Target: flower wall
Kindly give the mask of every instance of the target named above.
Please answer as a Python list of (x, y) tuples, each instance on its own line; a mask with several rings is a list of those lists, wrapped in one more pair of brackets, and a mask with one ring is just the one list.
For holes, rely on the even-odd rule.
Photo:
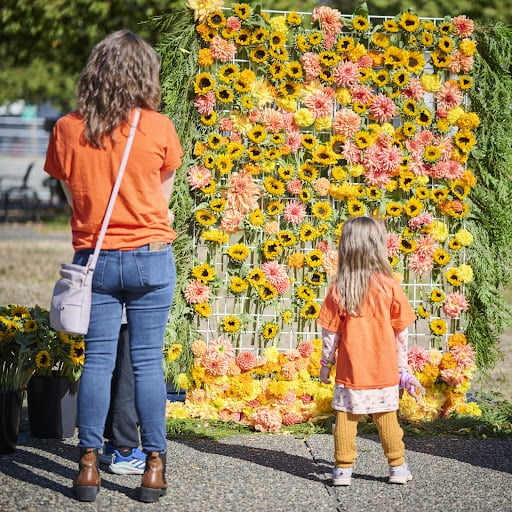
[[(193, 344), (194, 361), (189, 375), (180, 375), (179, 384), (189, 390), (185, 404), (170, 404), (170, 416), (234, 419), (263, 430), (275, 430), (277, 426), (315, 419), (329, 411), (331, 388), (318, 382), (320, 343), (316, 320), (327, 285), (336, 273), (336, 243), (347, 217), (370, 214), (384, 220), (388, 230), (388, 257), (419, 318), (410, 331), (410, 368), (427, 388), (427, 396), (418, 404), (406, 395), (400, 404), (403, 416), (409, 419), (433, 418), (450, 412), (479, 413), (465, 398), (475, 363), (475, 354), (464, 334), (468, 303), (464, 286), (473, 280), (472, 267), (466, 262), (466, 249), (474, 240), (464, 221), (470, 210), (470, 194), (477, 181), (466, 162), (475, 143), (479, 117), (467, 107), (476, 43), (472, 38), (473, 22), (463, 15), (450, 19), (422, 19), (409, 10), (391, 18), (372, 17), (364, 13), (345, 16), (325, 5), (309, 13), (264, 12), (241, 3), (226, 8), (221, 0), (189, 0), (200, 45), (196, 58), (199, 70), (192, 80), (197, 128), (186, 180), (195, 205), (191, 220), (195, 258), (183, 287), (184, 298), (199, 337)], [(180, 356), (170, 347), (169, 360)]]

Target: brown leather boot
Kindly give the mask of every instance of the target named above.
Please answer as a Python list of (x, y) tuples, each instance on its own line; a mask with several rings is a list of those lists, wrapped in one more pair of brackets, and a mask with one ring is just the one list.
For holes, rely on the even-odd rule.
[(99, 464), (98, 449), (87, 448), (85, 449), (80, 449), (79, 471), (77, 476), (73, 482), (74, 493), (77, 499), (81, 501), (90, 502), (95, 501), (97, 493), (99, 492), (101, 482), (99, 470)]
[(150, 503), (158, 501), (159, 498), (166, 493), (168, 486), (165, 478), (166, 462), (166, 453), (154, 451), (147, 454), (145, 470), (142, 477), (141, 486), (139, 489), (139, 501)]

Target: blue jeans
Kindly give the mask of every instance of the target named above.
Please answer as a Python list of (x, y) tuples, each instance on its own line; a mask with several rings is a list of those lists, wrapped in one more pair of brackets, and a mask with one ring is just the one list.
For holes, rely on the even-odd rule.
[[(89, 330), (85, 339), (85, 363), (80, 381), (78, 405), (79, 448), (101, 448), (103, 444), (103, 434), (110, 401), (112, 376), (114, 369), (123, 308), (125, 303), (128, 325), (130, 352), (135, 382), (135, 404), (140, 423), (142, 447), (146, 451), (166, 451), (165, 411), (166, 401), (166, 388), (163, 369), (163, 338), (173, 297), (176, 275), (173, 252), (170, 246), (163, 250), (149, 251), (148, 245), (137, 249), (121, 251), (101, 251), (94, 273), (91, 316)], [(76, 253), (72, 262), (85, 265), (92, 251), (84, 250)]]

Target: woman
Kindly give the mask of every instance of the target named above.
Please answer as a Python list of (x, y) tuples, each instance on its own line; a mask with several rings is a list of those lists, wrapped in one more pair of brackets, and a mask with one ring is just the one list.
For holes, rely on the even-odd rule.
[(140, 500), (148, 502), (157, 501), (167, 488), (165, 479), (166, 445), (165, 415), (166, 389), (163, 372), (162, 351), (164, 332), (172, 301), (176, 275), (171, 243), (176, 235), (169, 225), (168, 206), (176, 170), (181, 164), (182, 150), (172, 121), (155, 111), (160, 107), (159, 58), (155, 51), (138, 36), (123, 29), (109, 35), (95, 46), (79, 78), (77, 87), (78, 111), (61, 118), (54, 127), (47, 152), (45, 171), (61, 181), (73, 208), (71, 223), (75, 263), (84, 265), (94, 249), (110, 194), (117, 174), (135, 109), (140, 108), (140, 117), (125, 173), (94, 274), (90, 327), (85, 339), (86, 355), (78, 399), (78, 419), (80, 455), (79, 472), (73, 484), (76, 497), (82, 501), (94, 501), (100, 486), (98, 451), (103, 445), (102, 435), (109, 405), (111, 384), (124, 303), (127, 316), (131, 357), (135, 380), (136, 409), (140, 421), (142, 445), (147, 458), (139, 494)]

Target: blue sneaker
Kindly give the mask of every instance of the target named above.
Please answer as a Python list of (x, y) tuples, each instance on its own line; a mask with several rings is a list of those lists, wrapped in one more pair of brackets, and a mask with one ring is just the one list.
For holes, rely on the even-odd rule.
[(114, 453), (109, 468), (112, 473), (124, 475), (133, 474), (141, 475), (144, 473), (146, 460), (146, 454), (138, 448), (134, 448), (129, 456), (124, 456), (117, 450), (114, 449)]
[(114, 445), (106, 441), (105, 441), (103, 445), (103, 449), (101, 453), (99, 455), (100, 462), (104, 464), (111, 464), (113, 460), (115, 449)]

